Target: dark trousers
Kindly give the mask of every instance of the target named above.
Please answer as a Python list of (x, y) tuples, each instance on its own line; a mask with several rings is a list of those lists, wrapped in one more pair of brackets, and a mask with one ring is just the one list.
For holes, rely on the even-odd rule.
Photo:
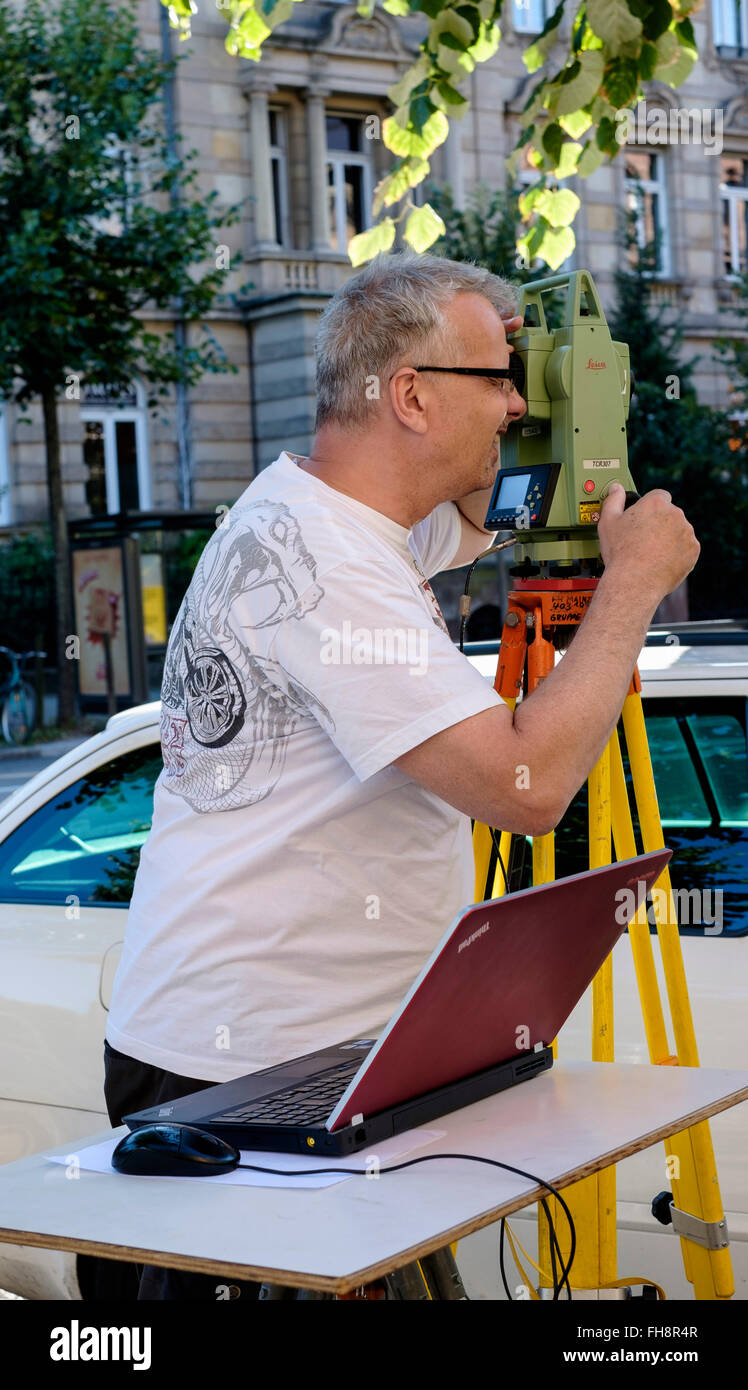
[[(191, 1300), (214, 1301), (228, 1297), (258, 1299), (260, 1283), (230, 1280), (228, 1276), (201, 1274), (80, 1255), (79, 1260), (79, 1279), (84, 1300), (124, 1299), (129, 1300)], [(123, 1124), (123, 1115), (183, 1096), (214, 1085), (215, 1082), (180, 1076), (134, 1059), (113, 1049), (105, 1040), (104, 1047), (105, 1073), (105, 1098), (110, 1122), (114, 1128)]]

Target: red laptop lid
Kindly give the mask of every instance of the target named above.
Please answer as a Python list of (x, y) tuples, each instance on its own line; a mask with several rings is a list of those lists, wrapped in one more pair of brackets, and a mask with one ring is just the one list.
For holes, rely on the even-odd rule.
[(672, 851), (664, 849), (468, 907), (448, 929), (331, 1115), (326, 1128), (334, 1130), (419, 1095), (552, 1042), (670, 858)]

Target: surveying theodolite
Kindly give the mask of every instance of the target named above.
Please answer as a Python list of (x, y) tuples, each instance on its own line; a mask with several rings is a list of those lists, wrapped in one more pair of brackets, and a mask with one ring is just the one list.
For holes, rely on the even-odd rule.
[[(514, 530), (515, 562), (494, 687), (512, 709), (521, 693), (529, 694), (550, 671), (584, 615), (602, 569), (597, 527), (601, 506), (613, 481), (622, 483), (631, 502), (637, 497), (628, 469), (626, 431), (630, 394), (628, 346), (612, 340), (590, 273), (579, 271), (526, 284), (522, 290), (523, 326), (511, 336), (513, 377), (528, 411), (503, 437), (502, 458), (485, 523), (488, 530)], [(735, 1289), (708, 1122), (703, 1121), (665, 1141), (672, 1196), (660, 1194), (658, 1214), (680, 1237), (685, 1271), (698, 1299), (730, 1298)], [(699, 1063), (668, 870), (663, 870), (653, 901), (676, 1050), (669, 1046), (645, 902), (628, 927), (652, 1064), (695, 1066)], [(610, 1167), (569, 1187), (566, 1193), (578, 1234), (577, 1254), (570, 1276), (574, 1297), (591, 1298), (647, 1280), (617, 1278), (615, 1167)], [(638, 854), (618, 732), (614, 733), (588, 780), (589, 866), (595, 868), (611, 862), (611, 834), (618, 861)], [(639, 675), (635, 669), (622, 712), (622, 723), (644, 853), (664, 846), (642, 708)], [(475, 823), (476, 901), (501, 895), (512, 885), (516, 851), (526, 838)], [(614, 1060), (612, 960), (609, 956), (592, 984), (592, 1061)], [(554, 834), (532, 840), (533, 884), (555, 878)], [(552, 1259), (547, 1219), (538, 1208), (539, 1289), (531, 1297), (549, 1297)], [(542, 296), (567, 288), (562, 324), (549, 331)]]
[[(509, 429), (502, 444), (502, 462), (485, 522), (489, 529), (515, 529), (517, 574), (532, 574), (537, 563), (550, 563), (559, 575), (599, 570), (600, 554), (596, 527), (602, 502), (612, 482), (620, 482), (632, 499), (637, 495), (628, 470), (626, 428), (630, 396), (629, 348), (612, 340), (591, 276), (582, 271), (525, 285), (522, 292), (523, 327), (512, 335), (512, 367), (517, 390), (527, 403), (527, 413)], [(542, 295), (568, 283), (565, 323), (549, 332)]]

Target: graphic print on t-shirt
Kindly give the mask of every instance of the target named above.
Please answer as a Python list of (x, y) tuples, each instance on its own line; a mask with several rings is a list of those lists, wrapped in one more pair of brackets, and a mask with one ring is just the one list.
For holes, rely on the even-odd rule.
[(206, 546), (181, 606), (168, 645), (162, 684), (161, 738), (166, 789), (183, 797), (195, 811), (229, 810), (252, 804), (268, 796), (279, 780), (285, 761), (287, 740), (302, 720), (316, 719), (328, 728), (335, 727), (328, 710), (299, 682), (290, 678), (280, 664), (249, 649), (246, 633), (275, 626), (292, 612), (296, 619), (315, 608), (325, 592), (316, 581), (316, 561), (304, 544), (296, 519), (285, 504), (262, 499), (233, 509)]
[(450, 637), (448, 628), (435, 594), (427, 578), (424, 577), (423, 581), (419, 586), (427, 601), (431, 605), (434, 622)]

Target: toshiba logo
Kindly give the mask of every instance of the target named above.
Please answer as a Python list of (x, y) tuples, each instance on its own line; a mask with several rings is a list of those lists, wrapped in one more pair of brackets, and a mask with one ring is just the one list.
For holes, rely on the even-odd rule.
[(470, 945), (478, 938), (488, 931), (491, 925), (490, 921), (486, 921), (467, 938), (461, 942), (458, 948), (458, 954), (464, 949)]
[(591, 369), (595, 370), (599, 369), (603, 369), (606, 367), (606, 363), (603, 361), (597, 361), (590, 358), (587, 364), (587, 369)]

